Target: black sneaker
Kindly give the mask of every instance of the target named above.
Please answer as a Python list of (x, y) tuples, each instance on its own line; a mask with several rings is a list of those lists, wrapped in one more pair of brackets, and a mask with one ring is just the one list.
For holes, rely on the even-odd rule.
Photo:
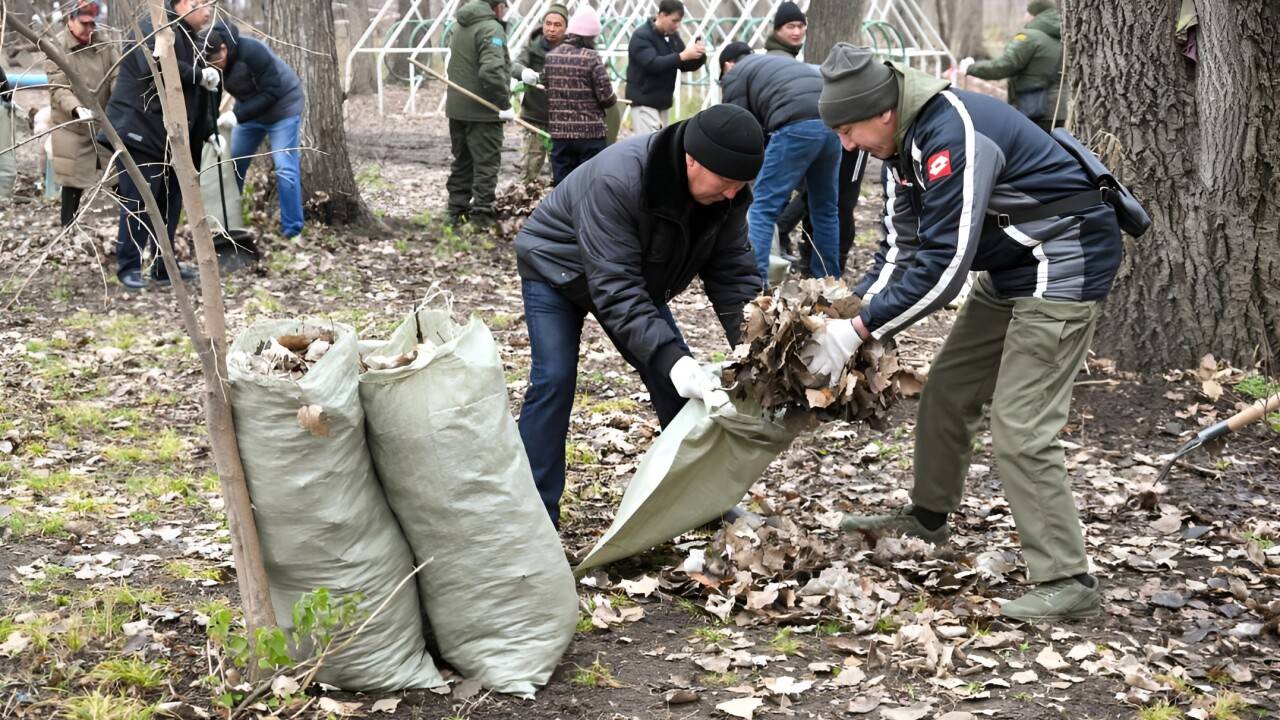
[(118, 278), (122, 286), (128, 290), (133, 291), (138, 291), (146, 288), (146, 283), (140, 270), (126, 270), (118, 273)]
[[(157, 263), (154, 267), (151, 273), (152, 280), (159, 285), (170, 285), (170, 280), (162, 264)], [(188, 282), (199, 278), (199, 272), (194, 267), (186, 265), (179, 264), (180, 274), (182, 280)]]

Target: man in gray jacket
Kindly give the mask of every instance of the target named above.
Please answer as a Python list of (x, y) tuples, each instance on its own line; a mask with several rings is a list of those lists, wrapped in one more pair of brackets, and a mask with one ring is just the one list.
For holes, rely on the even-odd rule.
[(813, 240), (818, 252), (811, 259), (810, 272), (813, 277), (840, 276), (837, 183), (842, 149), (838, 138), (819, 118), (817, 102), (822, 89), (822, 79), (816, 66), (777, 56), (753, 54), (745, 43), (732, 43), (723, 50), (720, 57), (723, 102), (740, 106), (752, 112), (770, 136), (762, 168), (753, 189), (754, 201), (748, 215), (749, 235), (761, 277), (766, 279), (775, 223), (791, 194), (803, 180), (807, 185), (809, 208), (813, 223)]
[(663, 427), (673, 419), (688, 398), (703, 398), (714, 382), (693, 358), (667, 306), (697, 276), (718, 315), (731, 347), (739, 341), (743, 306), (762, 289), (745, 236), (747, 210), (752, 198), (746, 184), (756, 176), (763, 158), (764, 138), (759, 123), (743, 109), (720, 104), (653, 134), (634, 136), (609, 147), (566, 177), (532, 214), (515, 239), (532, 359), (530, 379), (518, 425), (541, 497), (557, 527), (565, 474), (565, 444), (575, 392), (581, 330), (586, 313), (593, 314), (624, 358), (641, 374)]

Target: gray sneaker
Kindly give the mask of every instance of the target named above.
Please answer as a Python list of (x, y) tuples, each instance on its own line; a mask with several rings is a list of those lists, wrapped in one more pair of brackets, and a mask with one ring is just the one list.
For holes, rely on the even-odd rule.
[(883, 534), (900, 534), (919, 538), (936, 545), (945, 543), (951, 534), (947, 523), (934, 530), (927, 529), (911, 512), (914, 506), (908, 505), (885, 515), (862, 516), (849, 514), (844, 515), (841, 522), (841, 529), (848, 534), (860, 533), (874, 537)]
[(1067, 578), (1040, 584), (1019, 598), (1003, 605), (1000, 612), (1001, 616), (1029, 622), (1048, 620), (1095, 617), (1100, 613), (1099, 589), (1100, 583), (1095, 577), (1093, 587), (1088, 587), (1073, 578)]

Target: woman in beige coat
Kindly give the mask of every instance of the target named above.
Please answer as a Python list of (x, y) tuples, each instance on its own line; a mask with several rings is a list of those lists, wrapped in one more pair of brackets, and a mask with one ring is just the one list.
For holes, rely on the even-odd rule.
[[(92, 111), (82, 105), (70, 88), (65, 73), (50, 61), (46, 61), (50, 86), (52, 121), (55, 126), (71, 123), (54, 130), (52, 140), (54, 177), (62, 187), (61, 204), (61, 222), (64, 227), (70, 224), (78, 210), (83, 190), (99, 183), (109, 163), (111, 153), (93, 139), (98, 129)], [(120, 49), (97, 32), (96, 21), (99, 11), (98, 3), (82, 1), (67, 16), (66, 27), (56, 35), (55, 44), (66, 53), (71, 68), (90, 90), (95, 90), (99, 105), (105, 108), (110, 96)]]

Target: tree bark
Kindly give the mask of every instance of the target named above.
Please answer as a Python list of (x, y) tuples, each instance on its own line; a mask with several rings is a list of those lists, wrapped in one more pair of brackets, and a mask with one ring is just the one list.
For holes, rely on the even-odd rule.
[(286, 0), (265, 0), (266, 33), (282, 41), (274, 49), (298, 74), (306, 91), (306, 105), (303, 118), (301, 163), (302, 181), (308, 213), (325, 224), (370, 224), (374, 222), (360, 195), (350, 162), (343, 117), (344, 99), (341, 86), (341, 68), (336, 55), (335, 24), (332, 3), (325, 1), (311, 4), (305, 12), (300, 11), (297, 3)]
[(936, 14), (938, 21), (937, 30), (954, 57), (958, 60), (968, 56), (983, 57), (987, 55), (983, 38), (984, 8), (984, 0), (935, 0)]
[(805, 40), (804, 57), (807, 62), (821, 64), (836, 42), (858, 42), (867, 4), (866, 0), (811, 0), (807, 13), (807, 31)]
[(1280, 5), (1271, 0), (1199, 0), (1199, 63), (1185, 59), (1173, 34), (1180, 0), (1161, 0), (1152, 7), (1101, 0), (1069, 0), (1064, 9), (1064, 37), (1074, 98), (1073, 132), (1092, 146), (1144, 204), (1154, 220), (1153, 228), (1138, 242), (1126, 238), (1126, 254), (1097, 333), (1098, 351), (1129, 367), (1152, 370), (1192, 366), (1207, 352), (1241, 366), (1276, 361), (1280, 341), (1280, 125), (1273, 120), (1280, 109), (1280, 80), (1273, 62), (1280, 54)]

